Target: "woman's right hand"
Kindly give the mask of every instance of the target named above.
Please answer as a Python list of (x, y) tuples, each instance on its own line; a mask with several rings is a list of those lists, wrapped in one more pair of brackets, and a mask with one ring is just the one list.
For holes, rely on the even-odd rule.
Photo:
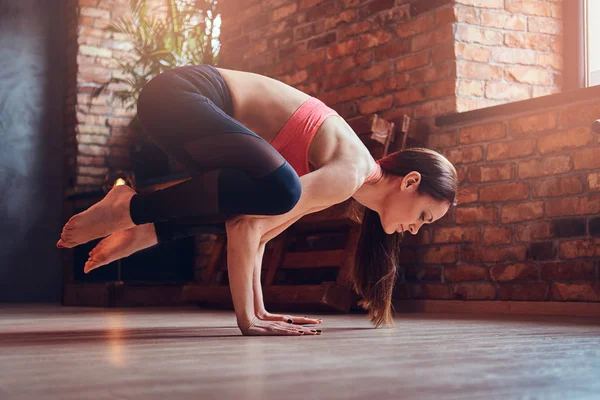
[(267, 321), (261, 320), (255, 317), (247, 327), (239, 327), (243, 335), (248, 336), (292, 336), (315, 335), (320, 335), (322, 330), (313, 329), (291, 324), (289, 323), (278, 321)]

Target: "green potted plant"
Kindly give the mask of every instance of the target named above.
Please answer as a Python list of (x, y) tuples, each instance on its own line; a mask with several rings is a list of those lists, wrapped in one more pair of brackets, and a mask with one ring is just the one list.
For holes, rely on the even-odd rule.
[[(129, 14), (110, 24), (107, 29), (115, 33), (128, 35), (134, 47), (130, 50), (131, 58), (118, 60), (116, 69), (120, 72), (119, 76), (113, 77), (93, 90), (90, 101), (117, 83), (119, 89), (112, 91), (113, 95), (123, 108), (129, 110), (136, 107), (138, 96), (145, 85), (154, 77), (166, 71), (179, 66), (194, 64), (217, 64), (219, 49), (218, 36), (220, 19), (219, 0), (164, 0), (157, 6), (156, 0), (128, 0)], [(168, 174), (172, 166), (164, 154), (152, 143), (143, 134), (137, 115), (129, 123), (131, 133), (137, 142), (132, 151), (132, 160), (144, 164), (136, 166), (134, 161), (134, 172), (138, 181), (152, 178), (158, 175)]]

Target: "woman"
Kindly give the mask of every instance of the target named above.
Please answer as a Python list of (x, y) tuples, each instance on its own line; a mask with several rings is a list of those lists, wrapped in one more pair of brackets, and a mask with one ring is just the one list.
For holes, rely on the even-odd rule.
[(148, 83), (140, 95), (138, 103), (138, 115), (146, 132), (163, 150), (186, 168), (192, 177), (183, 183), (146, 195), (139, 195), (127, 186), (115, 186), (102, 201), (70, 219), (64, 228), (57, 246), (70, 248), (97, 238), (108, 236), (90, 253), (85, 272), (154, 245), (193, 233), (195, 228), (185, 223), (185, 217), (203, 215), (222, 223), (227, 234), (229, 280), (238, 326), (244, 335), (288, 335), (319, 334), (320, 331), (293, 324), (317, 324), (320, 320), (270, 314), (264, 309), (260, 279), (260, 269), (266, 243), (303, 216), (344, 201), (352, 197), (372, 211), (367, 214), (364, 239), (373, 250), (358, 261), (353, 272), (354, 285), (375, 326), (392, 322), (391, 309), (392, 290), (396, 277), (395, 253), (398, 245), (396, 232), (417, 233), (421, 226), (441, 218), (456, 198), (457, 174), (451, 163), (438, 153), (424, 149), (413, 149), (392, 154), (376, 162), (351, 128), (338, 114), (318, 100), (281, 82), (261, 75), (200, 65), (182, 67), (161, 74)]

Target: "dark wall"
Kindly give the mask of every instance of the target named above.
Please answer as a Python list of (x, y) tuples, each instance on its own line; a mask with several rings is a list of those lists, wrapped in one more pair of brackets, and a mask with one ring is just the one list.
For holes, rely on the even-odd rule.
[(64, 0), (0, 0), (0, 301), (21, 302), (59, 302), (62, 288), (60, 253), (55, 247), (61, 229), (62, 197), (62, 161), (64, 136), (62, 121), (64, 91), (65, 45)]

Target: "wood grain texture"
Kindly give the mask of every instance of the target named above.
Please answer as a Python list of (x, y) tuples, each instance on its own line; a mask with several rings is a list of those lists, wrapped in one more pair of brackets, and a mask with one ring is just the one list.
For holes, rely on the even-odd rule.
[(517, 399), (596, 399), (600, 391), (600, 320), (565, 317), (518, 317), (474, 315), (404, 314), (397, 316), (395, 329), (371, 329), (365, 315), (324, 315), (323, 335), (314, 337), (242, 337), (236, 327), (234, 314), (190, 308), (170, 309), (100, 309), (26, 305), (0, 307), (0, 398), (13, 399), (289, 399)]

